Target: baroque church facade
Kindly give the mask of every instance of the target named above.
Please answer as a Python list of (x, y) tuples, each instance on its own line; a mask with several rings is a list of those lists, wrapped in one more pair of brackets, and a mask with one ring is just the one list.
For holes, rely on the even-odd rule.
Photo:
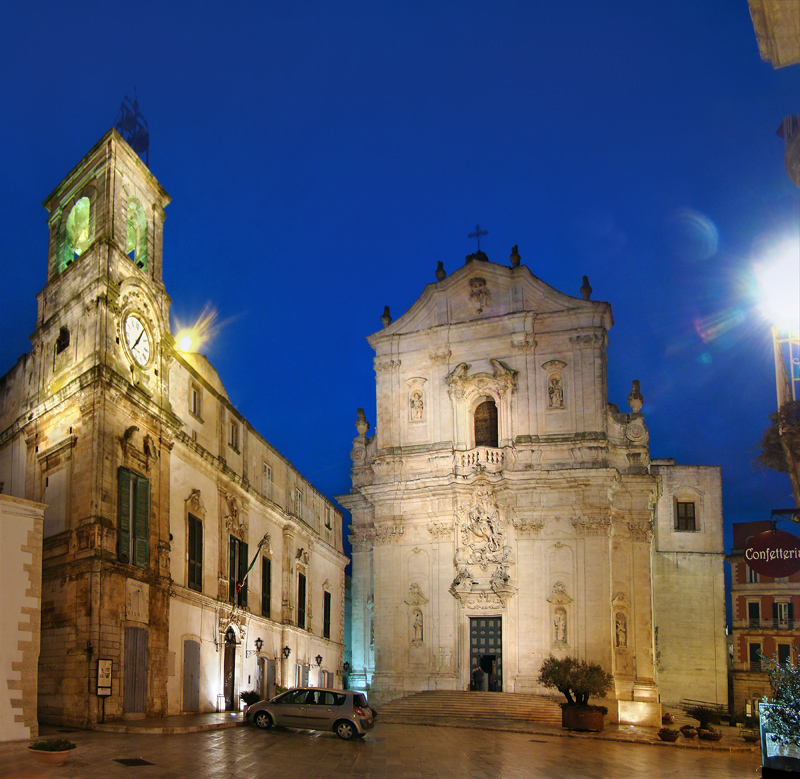
[(336, 499), (352, 513), (352, 686), (368, 689), (376, 703), (420, 690), (467, 689), (478, 666), (497, 691), (546, 693), (536, 679), (547, 656), (574, 656), (599, 663), (614, 676), (608, 703), (614, 721), (660, 724), (660, 703), (687, 698), (727, 702), (721, 479), (718, 467), (686, 466), (651, 458), (641, 390), (634, 380), (627, 413), (608, 401), (606, 348), (613, 319), (609, 303), (593, 301), (586, 276), (579, 299), (560, 293), (534, 276), (513, 249), (510, 267), (493, 263), (480, 251), (449, 277), (441, 269), (412, 307), (395, 322), (386, 309), (383, 329), (367, 338), (375, 353), (377, 428), (373, 435), (361, 409), (352, 446), (352, 491)]
[(239, 692), (254, 688), (266, 697), (277, 685), (340, 684), (344, 634), (344, 567), (341, 514), (234, 409), (214, 368), (202, 355), (177, 349), (169, 327), (169, 297), (162, 281), (162, 230), (169, 196), (119, 134), (111, 129), (45, 201), (50, 233), (46, 284), (40, 293), (31, 350), (0, 380), (0, 493), (44, 505), (38, 700), (40, 721), (80, 725), (104, 720), (239, 708)]

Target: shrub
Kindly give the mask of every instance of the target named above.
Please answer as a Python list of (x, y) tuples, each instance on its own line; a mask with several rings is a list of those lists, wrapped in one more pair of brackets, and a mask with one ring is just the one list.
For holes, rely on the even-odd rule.
[(771, 699), (763, 698), (764, 703), (772, 703), (772, 706), (764, 707), (764, 722), (769, 731), (768, 739), (782, 746), (793, 745), (800, 745), (800, 663), (780, 663), (776, 655), (770, 658), (762, 657), (770, 683), (772, 694)]
[(48, 739), (38, 740), (30, 744), (30, 748), (39, 751), (58, 752), (71, 750), (76, 748), (76, 744), (68, 740), (69, 739)]
[(588, 706), (588, 700), (590, 696), (600, 697), (605, 695), (613, 681), (613, 677), (598, 664), (594, 663), (590, 664), (585, 661), (570, 657), (560, 659), (550, 655), (541, 666), (538, 679), (539, 683), (546, 687), (556, 689), (565, 696), (567, 706)]
[(263, 699), (258, 692), (253, 690), (248, 691), (244, 691), (240, 693), (240, 699), (247, 705), (251, 705)]
[(711, 724), (720, 724), (720, 715), (718, 711), (709, 707), (698, 705), (690, 708), (686, 710), (686, 714), (690, 717), (697, 720), (700, 723), (698, 729), (710, 729)]

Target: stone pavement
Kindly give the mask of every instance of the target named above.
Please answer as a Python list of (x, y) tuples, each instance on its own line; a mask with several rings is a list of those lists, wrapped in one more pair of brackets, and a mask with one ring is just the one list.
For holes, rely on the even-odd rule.
[(758, 776), (760, 753), (747, 745), (740, 748), (731, 736), (709, 749), (690, 743), (668, 744), (658, 741), (655, 729), (608, 728), (603, 734), (571, 734), (557, 727), (535, 726), (514, 733), (499, 728), (503, 723), (489, 723), (483, 728), (435, 727), (380, 722), (364, 739), (344, 743), (333, 734), (279, 729), (260, 731), (251, 727), (234, 727), (242, 722), (238, 715), (210, 714), (125, 723), (127, 733), (42, 727), (42, 736), (65, 736), (79, 744), (69, 761), (61, 768), (35, 766), (23, 743), (0, 745), (0, 779), (15, 777), (90, 779), (179, 779), (186, 776), (201, 779), (308, 778), (346, 777), (394, 779), (462, 777), (473, 779), (622, 779), (689, 776), (716, 779)]

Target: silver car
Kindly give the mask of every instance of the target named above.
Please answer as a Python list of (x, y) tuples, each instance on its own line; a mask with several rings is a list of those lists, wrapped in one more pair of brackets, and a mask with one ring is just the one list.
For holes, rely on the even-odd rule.
[(254, 703), (245, 709), (245, 719), (260, 728), (267, 729), (274, 725), (304, 729), (332, 731), (345, 740), (363, 736), (374, 726), (374, 716), (363, 694), (358, 692), (320, 688), (294, 688), (271, 699)]

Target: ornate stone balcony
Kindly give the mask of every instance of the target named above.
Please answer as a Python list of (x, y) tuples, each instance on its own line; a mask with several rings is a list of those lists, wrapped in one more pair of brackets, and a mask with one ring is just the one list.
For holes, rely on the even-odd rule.
[(455, 471), (457, 475), (469, 475), (482, 470), (488, 473), (501, 473), (504, 468), (505, 454), (503, 449), (491, 447), (481, 446), (468, 451), (460, 451), (455, 453)]

